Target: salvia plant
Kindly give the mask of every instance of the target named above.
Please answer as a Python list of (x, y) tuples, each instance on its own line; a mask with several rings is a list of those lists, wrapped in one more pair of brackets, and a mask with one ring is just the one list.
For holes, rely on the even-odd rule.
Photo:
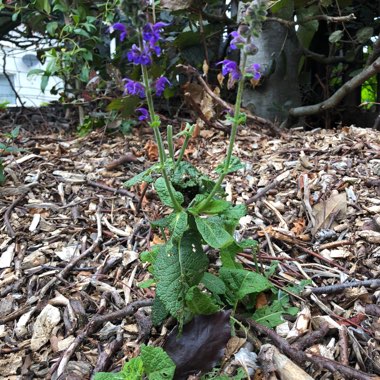
[[(233, 148), (238, 129), (245, 121), (246, 117), (241, 111), (242, 92), (246, 78), (260, 79), (260, 67), (257, 63), (247, 67), (247, 56), (258, 51), (252, 40), (257, 33), (257, 20), (252, 21), (252, 5), (244, 24), (230, 35), (230, 49), (241, 51), (241, 63), (226, 59), (216, 64), (221, 68), (223, 76), (228, 77), (228, 87), (237, 84), (237, 94), (234, 110), (227, 115), (231, 123), (230, 139), (224, 160), (214, 169), (218, 176), (215, 181), (201, 172), (188, 161), (182, 160), (195, 126), (187, 124), (186, 128), (174, 137), (171, 125), (167, 127), (167, 138), (165, 143), (160, 131), (161, 121), (154, 109), (154, 96), (159, 97), (171, 83), (165, 76), (153, 77), (149, 73), (154, 58), (164, 53), (160, 46), (167, 23), (159, 22), (141, 24), (141, 17), (137, 19), (137, 42), (125, 55), (127, 61), (141, 69), (141, 81), (124, 78), (124, 94), (139, 96), (142, 104), (135, 110), (139, 120), (146, 120), (153, 130), (159, 153), (159, 162), (127, 181), (124, 186), (131, 187), (141, 182), (152, 183), (162, 203), (170, 209), (170, 213), (162, 219), (151, 221), (151, 225), (161, 231), (164, 243), (152, 247), (151, 251), (141, 253), (141, 260), (148, 263), (153, 279), (139, 286), (156, 286), (156, 294), (152, 311), (153, 324), (159, 325), (169, 316), (176, 318), (180, 328), (195, 315), (212, 314), (227, 307), (234, 313), (240, 303), (253, 314), (255, 296), (259, 293), (273, 289), (268, 277), (260, 273), (256, 264), (256, 271), (246, 270), (234, 257), (244, 250), (251, 249), (253, 256), (256, 260), (257, 242), (251, 239), (238, 240), (235, 233), (241, 219), (248, 212), (244, 204), (235, 205), (226, 200), (223, 184), (225, 176), (244, 167), (239, 159), (233, 155)], [(289, 313), (295, 312), (289, 305), (289, 297), (281, 295), (272, 309), (262, 310), (258, 316), (265, 325), (275, 325), (281, 322), (280, 314), (285, 310)], [(116, 23), (109, 30), (117, 35), (121, 43), (131, 37), (132, 29), (122, 23)], [(209, 259), (204, 246), (217, 250), (222, 264), (219, 269), (210, 270)], [(184, 142), (177, 157), (175, 153), (173, 140), (180, 136), (184, 136)], [(268, 317), (268, 313), (276, 314), (277, 321)], [(143, 373), (143, 360), (138, 362)], [(170, 366), (171, 361), (164, 360)]]

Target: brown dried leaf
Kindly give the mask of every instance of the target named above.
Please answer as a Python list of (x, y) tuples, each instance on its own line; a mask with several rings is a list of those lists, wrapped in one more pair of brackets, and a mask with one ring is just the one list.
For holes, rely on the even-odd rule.
[(157, 161), (158, 159), (158, 147), (156, 143), (152, 140), (148, 140), (148, 141), (144, 147), (145, 150), (148, 158), (151, 161)]

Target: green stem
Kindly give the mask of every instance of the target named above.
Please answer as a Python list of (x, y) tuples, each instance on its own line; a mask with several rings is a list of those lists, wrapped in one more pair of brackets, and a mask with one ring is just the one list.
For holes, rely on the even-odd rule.
[(247, 54), (243, 53), (242, 68), (241, 70), (242, 76), (238, 83), (237, 97), (236, 98), (234, 113), (234, 120), (232, 125), (230, 139), (223, 171), (220, 175), (212, 190), (204, 202), (205, 207), (212, 199), (217, 192), (224, 179), (227, 174), (228, 169), (230, 165), (233, 149), (239, 124), (241, 105), (243, 91), (244, 87), (245, 69), (246, 64), (247, 60)]
[(166, 154), (165, 152), (161, 134), (159, 130), (159, 120), (155, 113), (153, 99), (151, 89), (149, 83), (149, 79), (147, 67), (145, 65), (141, 65), (143, 82), (145, 88), (145, 92), (148, 106), (149, 113), (151, 121), (150, 124), (153, 129), (159, 153), (159, 157), (161, 165), (161, 173), (165, 181), (166, 186), (168, 190), (168, 193), (174, 206), (175, 211), (181, 211), (182, 207), (181, 206), (176, 199), (172, 190), (172, 186), (169, 179), (165, 168)]
[(173, 127), (172, 125), (168, 125), (167, 128), (167, 141), (168, 145), (169, 155), (173, 162), (174, 162), (174, 154), (173, 137)]
[(179, 156), (175, 164), (174, 170), (176, 169), (182, 160), (187, 147), (190, 139), (192, 135), (194, 128), (194, 126), (191, 126), (186, 132), (185, 139), (182, 146), (180, 151)]

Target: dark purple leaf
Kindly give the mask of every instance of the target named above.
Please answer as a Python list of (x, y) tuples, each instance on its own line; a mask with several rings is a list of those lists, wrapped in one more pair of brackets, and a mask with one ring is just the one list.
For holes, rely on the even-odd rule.
[(221, 311), (211, 315), (197, 316), (189, 323), (184, 326), (182, 334), (178, 338), (178, 327), (175, 328), (169, 335), (164, 347), (164, 349), (176, 365), (174, 380), (178, 380), (187, 379), (188, 376), (199, 372), (207, 372), (217, 365), (218, 361), (223, 357), (225, 346), (231, 336), (230, 323), (229, 322), (231, 311)]

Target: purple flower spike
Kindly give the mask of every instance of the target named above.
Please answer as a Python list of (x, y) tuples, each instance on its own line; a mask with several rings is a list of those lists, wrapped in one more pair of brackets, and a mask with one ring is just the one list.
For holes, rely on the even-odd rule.
[(151, 53), (149, 47), (145, 45), (143, 49), (143, 51), (135, 44), (133, 44), (131, 49), (130, 50), (127, 54), (127, 59), (135, 65), (150, 65), (151, 63)]
[(116, 23), (112, 25), (110, 29), (111, 30), (115, 31), (115, 30), (120, 32), (120, 34), (119, 38), (121, 42), (126, 38), (127, 34), (126, 26), (124, 24), (120, 23)]
[(260, 64), (255, 63), (248, 67), (246, 71), (249, 73), (253, 74), (253, 79), (258, 80), (259, 80), (261, 76), (260, 69), (261, 71), (261, 67)]
[(145, 98), (145, 89), (143, 85), (139, 82), (126, 78), (122, 79), (126, 82), (124, 86), (125, 90), (125, 93), (127, 93), (131, 95), (136, 95), (140, 97), (141, 98)]
[(164, 75), (156, 80), (155, 85), (156, 94), (157, 96), (161, 96), (167, 86), (171, 86), (171, 83)]
[(224, 60), (219, 62), (218, 61), (217, 65), (222, 65), (222, 74), (225, 76), (230, 73), (231, 74), (231, 78), (236, 81), (240, 79), (241, 77), (241, 73), (237, 63), (231, 60)]
[(148, 23), (144, 26), (143, 31), (143, 38), (146, 42), (150, 42), (152, 44), (156, 44), (161, 38), (160, 32), (164, 27), (169, 25), (169, 24), (162, 22), (158, 22), (154, 24)]
[(230, 45), (231, 49), (235, 50), (240, 48), (241, 46), (247, 42), (246, 39), (241, 36), (237, 31), (234, 31), (229, 34), (234, 38), (230, 41)]
[(137, 118), (141, 121), (146, 120), (149, 118), (149, 113), (147, 109), (142, 107), (141, 108), (137, 108), (136, 111), (140, 112), (142, 114)]

